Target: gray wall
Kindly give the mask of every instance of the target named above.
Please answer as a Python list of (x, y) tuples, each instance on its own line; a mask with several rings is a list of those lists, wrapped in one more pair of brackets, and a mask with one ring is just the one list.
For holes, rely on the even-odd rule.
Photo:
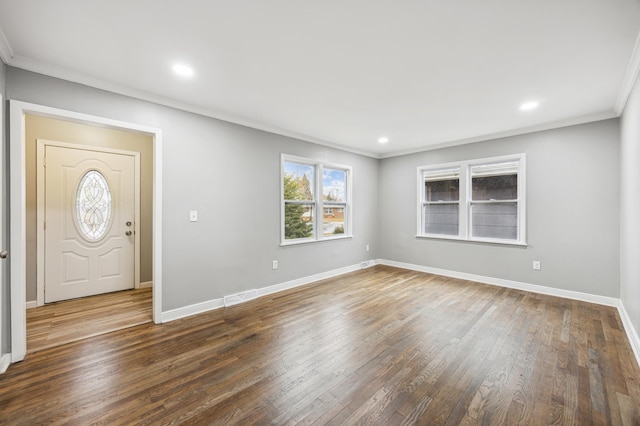
[[(378, 160), (236, 125), (10, 67), (7, 67), (7, 98), (156, 127), (163, 129), (163, 311), (218, 298), (240, 291), (272, 285), (358, 263), (377, 256), (378, 238), (377, 190)], [(280, 205), (279, 201), (280, 153), (309, 157), (353, 166), (354, 238), (350, 239), (284, 247), (279, 246)], [(189, 222), (189, 210), (199, 210), (199, 222)], [(279, 262), (279, 270), (272, 270), (270, 262), (276, 258)], [(371, 244), (372, 252), (365, 252), (365, 244)]]
[(620, 298), (633, 324), (636, 334), (640, 335), (640, 193), (640, 88), (637, 81), (629, 98), (621, 120), (620, 186), (621, 199), (620, 220), (620, 233), (621, 237), (620, 246)]
[[(380, 240), (383, 244), (378, 253), (381, 258), (419, 265), (612, 297), (619, 297), (619, 196), (618, 192), (619, 124), (617, 119), (604, 121), (392, 158), (382, 161), (380, 172)], [(417, 166), (504, 155), (525, 152), (527, 172), (527, 247), (416, 238)], [(542, 261), (542, 271), (532, 271), (532, 260)]]

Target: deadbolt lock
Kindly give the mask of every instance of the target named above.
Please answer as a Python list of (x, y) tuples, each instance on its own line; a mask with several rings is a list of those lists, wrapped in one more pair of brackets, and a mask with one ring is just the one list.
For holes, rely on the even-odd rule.
[(129, 227), (133, 224), (132, 223), (131, 221), (128, 221), (124, 224), (127, 224), (125, 225)]

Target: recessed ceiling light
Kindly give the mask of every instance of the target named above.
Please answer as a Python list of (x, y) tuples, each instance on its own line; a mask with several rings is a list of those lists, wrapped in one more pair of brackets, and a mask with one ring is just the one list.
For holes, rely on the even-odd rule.
[(172, 68), (175, 73), (181, 76), (188, 77), (189, 77), (193, 76), (194, 72), (192, 68), (186, 65), (182, 64), (175, 64)]
[(539, 106), (539, 102), (535, 101), (529, 101), (531, 102), (526, 102), (520, 105), (520, 110), (525, 111), (527, 111), (535, 109)]
[(378, 140), (379, 143), (381, 144), (385, 144), (389, 142), (389, 139), (386, 137), (380, 137)]

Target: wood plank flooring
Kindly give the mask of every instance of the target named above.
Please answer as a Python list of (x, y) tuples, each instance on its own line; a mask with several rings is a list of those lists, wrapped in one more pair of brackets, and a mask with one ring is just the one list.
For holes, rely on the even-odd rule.
[(161, 325), (146, 324), (35, 353), (0, 376), (0, 425), (67, 424), (152, 425), (179, 424), (234, 425), (264, 424), (491, 425), (640, 425), (640, 371), (614, 308), (387, 267), (377, 266), (234, 306)]
[(41, 350), (138, 325), (152, 322), (152, 288), (142, 288), (93, 296), (54, 303), (27, 310), (27, 352), (31, 353)]

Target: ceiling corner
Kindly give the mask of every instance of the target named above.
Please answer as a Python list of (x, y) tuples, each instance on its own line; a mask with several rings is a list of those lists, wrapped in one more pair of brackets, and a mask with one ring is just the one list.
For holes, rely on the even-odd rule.
[(640, 73), (640, 33), (639, 33), (635, 43), (634, 48), (629, 61), (616, 101), (614, 108), (615, 113), (619, 116), (622, 114), (629, 96), (633, 88), (639, 73)]

